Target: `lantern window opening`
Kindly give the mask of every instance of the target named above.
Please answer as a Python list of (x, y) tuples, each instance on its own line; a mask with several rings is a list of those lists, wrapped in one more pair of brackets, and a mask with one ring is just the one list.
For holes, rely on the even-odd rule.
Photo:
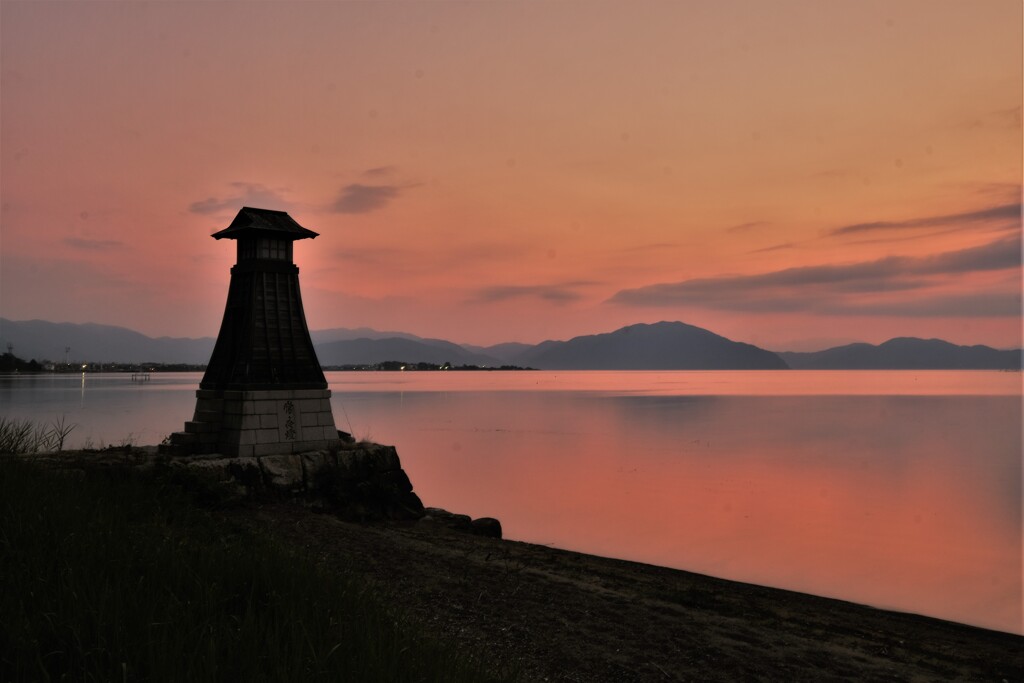
[(257, 259), (268, 260), (279, 260), (293, 262), (293, 244), (291, 240), (269, 239), (271, 238), (262, 238), (239, 239), (237, 246), (237, 255), (238, 261), (245, 261)]

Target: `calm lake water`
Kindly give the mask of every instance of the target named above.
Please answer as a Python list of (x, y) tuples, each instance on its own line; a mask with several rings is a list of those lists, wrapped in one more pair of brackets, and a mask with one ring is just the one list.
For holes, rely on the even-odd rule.
[[(1022, 633), (1022, 374), (989, 372), (756, 372), (538, 372), (328, 373), (337, 425), (360, 437), (395, 445), (424, 504), (501, 519), (507, 538), (672, 567)], [(0, 376), (0, 415), (47, 420), (62, 417), (77, 425), (67, 446), (158, 442), (190, 418), (200, 374), (154, 374), (148, 384), (133, 383), (128, 375)]]

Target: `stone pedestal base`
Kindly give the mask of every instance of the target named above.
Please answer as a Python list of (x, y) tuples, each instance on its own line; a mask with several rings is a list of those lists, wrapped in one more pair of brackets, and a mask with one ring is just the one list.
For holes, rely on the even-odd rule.
[(197, 401), (193, 420), (185, 423), (184, 431), (171, 434), (169, 447), (162, 450), (178, 454), (200, 454), (217, 453), (229, 456), (257, 456), (296, 453), (337, 448), (341, 445), (330, 405), (331, 390), (321, 389), (247, 391), (220, 391), (199, 389), (196, 393)]

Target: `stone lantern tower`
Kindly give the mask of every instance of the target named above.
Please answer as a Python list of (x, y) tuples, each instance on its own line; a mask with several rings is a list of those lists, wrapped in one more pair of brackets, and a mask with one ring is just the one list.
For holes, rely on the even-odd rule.
[(185, 423), (185, 431), (171, 434), (171, 452), (212, 453), (234, 456), (253, 456), (293, 453), (334, 448), (341, 444), (335, 425), (326, 380), (317, 359), (305, 320), (298, 280), (299, 269), (293, 262), (293, 241), (318, 237), (317, 233), (302, 227), (285, 212), (243, 207), (228, 227), (212, 235), (216, 239), (232, 239), (237, 241), (237, 263), (233, 266), (224, 317), (211, 358), (198, 390), (194, 419)]

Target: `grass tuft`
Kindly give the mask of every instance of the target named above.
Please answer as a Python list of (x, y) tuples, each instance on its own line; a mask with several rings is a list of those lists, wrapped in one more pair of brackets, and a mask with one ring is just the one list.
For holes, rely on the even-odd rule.
[(42, 424), (30, 419), (19, 420), (0, 416), (0, 453), (26, 454), (45, 452), (61, 451), (67, 437), (76, 425), (66, 423), (63, 416), (48, 423)]
[(380, 681), (477, 681), (490, 679), (469, 657), (417, 630), (399, 612), (381, 603), (372, 590), (283, 546), (223, 521), (173, 483), (87, 470), (84, 477), (68, 477), (15, 457), (0, 458), (0, 585), (0, 680), (237, 681), (323, 680)]

